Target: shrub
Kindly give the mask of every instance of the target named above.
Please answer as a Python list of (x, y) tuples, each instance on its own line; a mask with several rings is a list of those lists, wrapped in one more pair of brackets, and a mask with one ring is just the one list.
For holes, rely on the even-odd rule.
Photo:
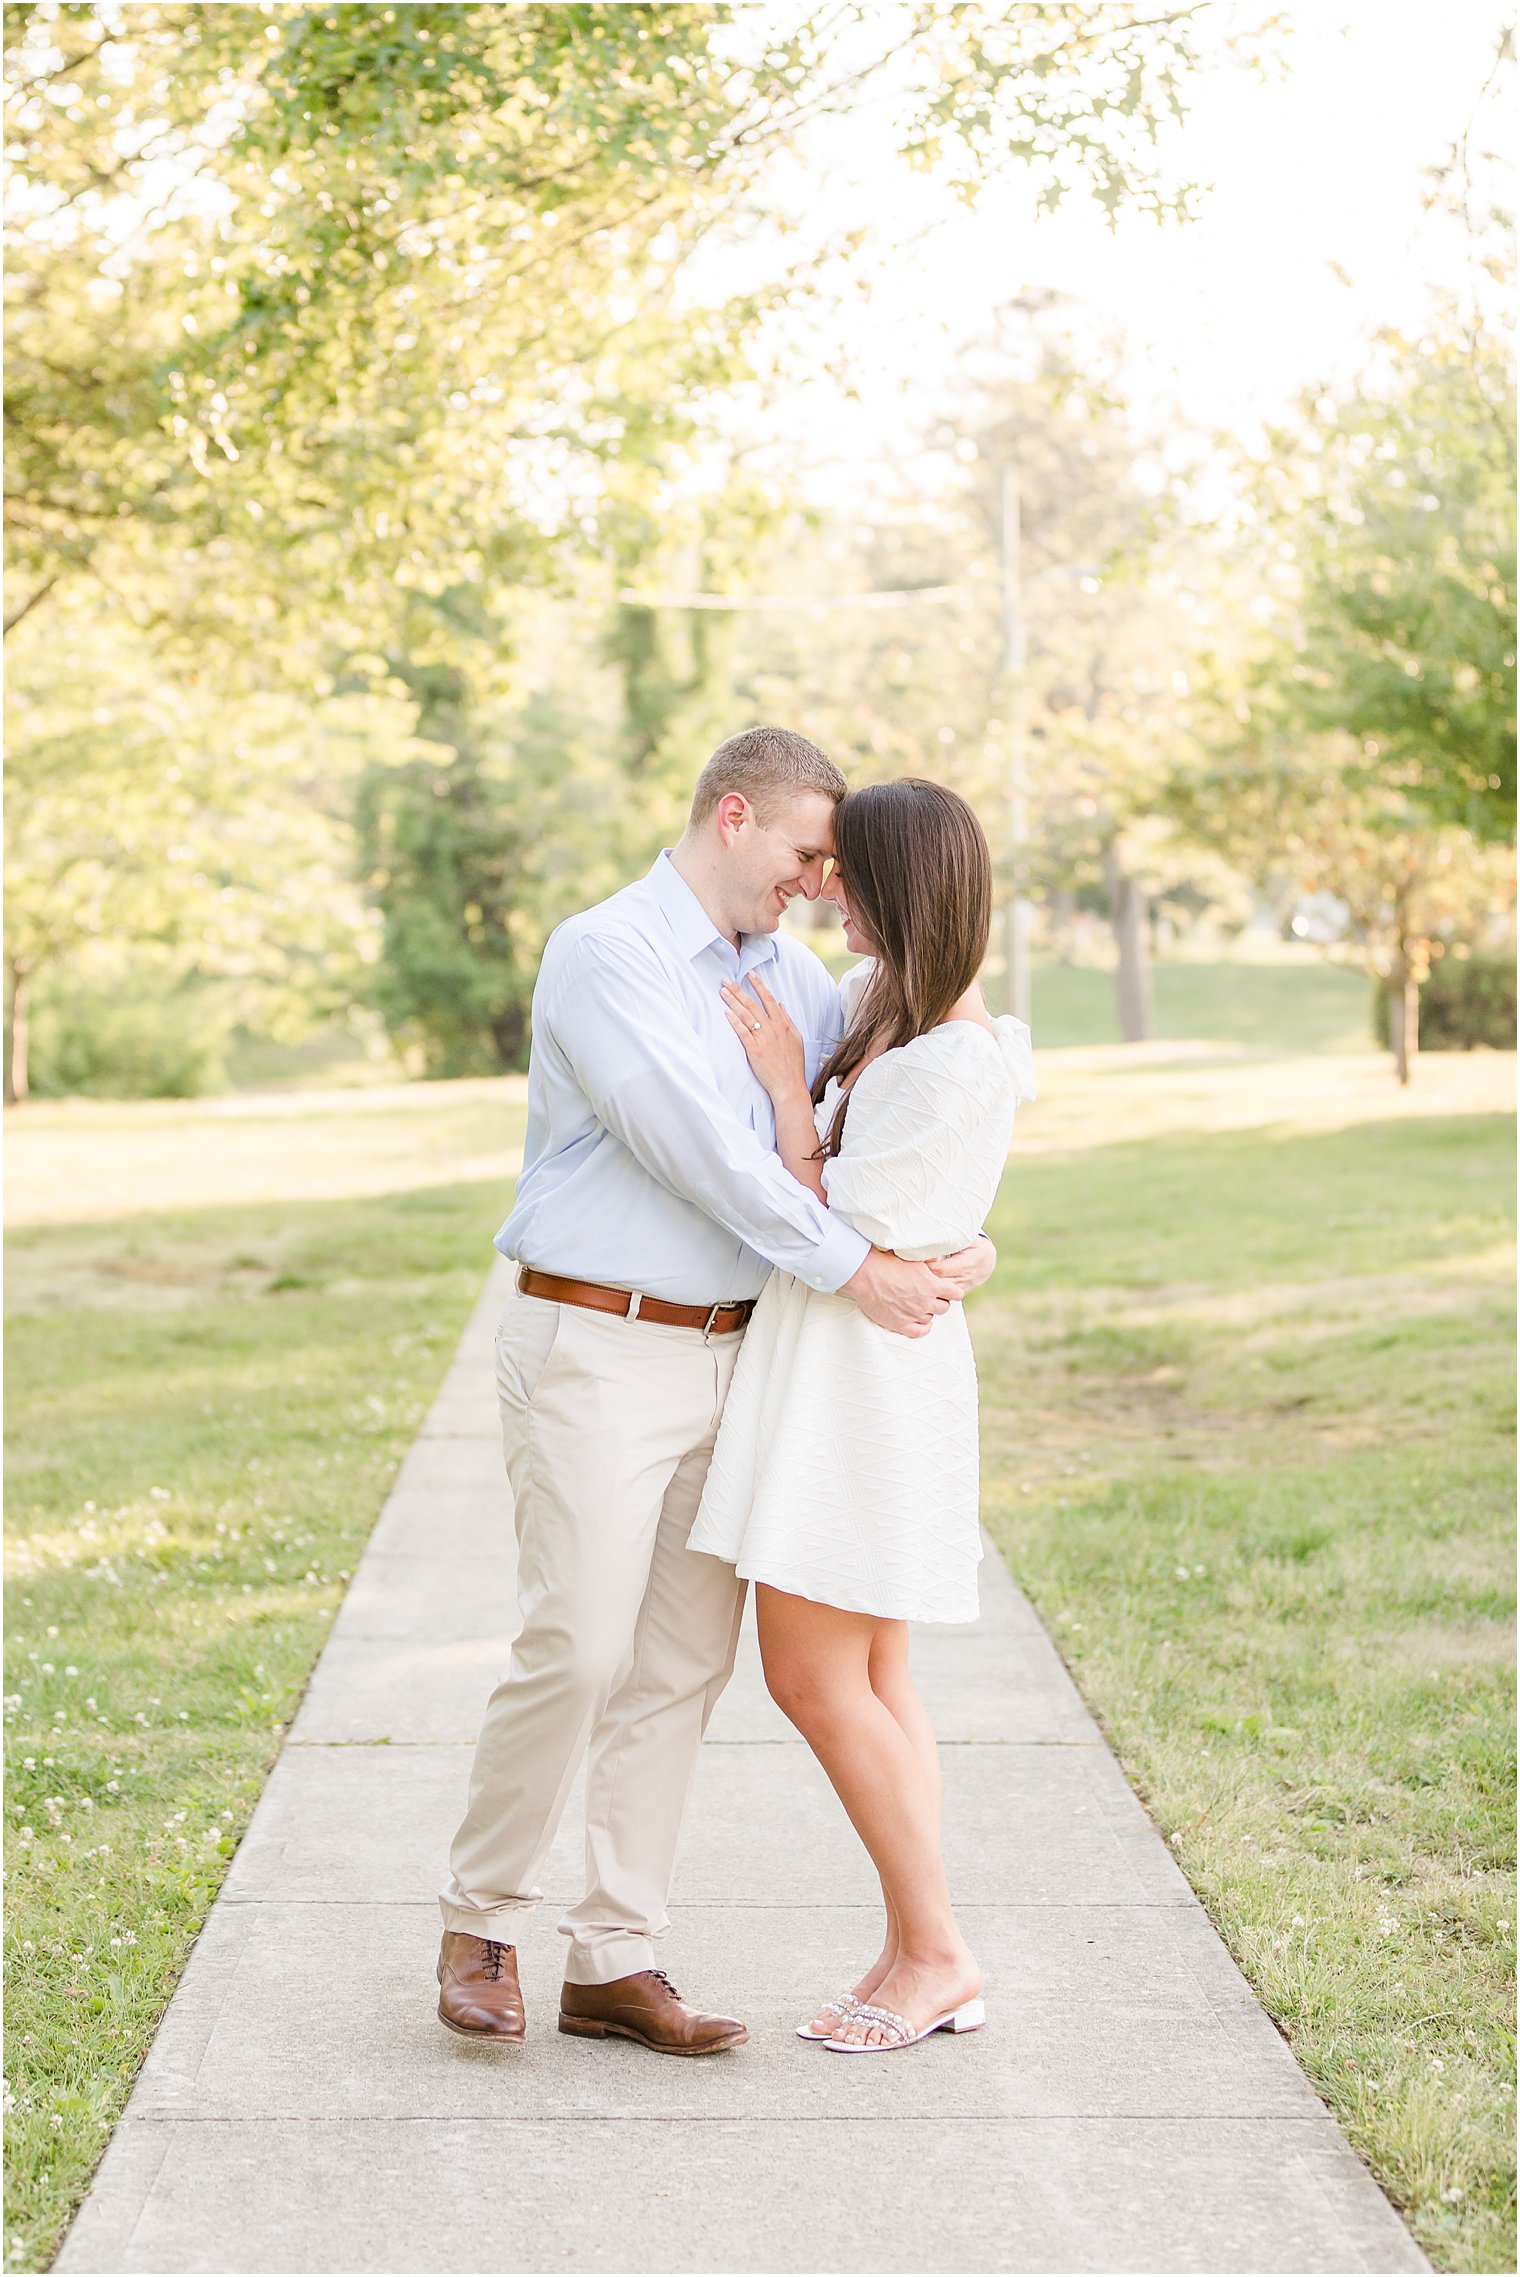
[(227, 1028), (224, 1010), (207, 990), (194, 984), (126, 982), (116, 987), (70, 977), (38, 991), (32, 1022), (30, 1087), (34, 1096), (86, 1095), (118, 1098), (191, 1097), (224, 1088)]
[[(1420, 1049), (1434, 1051), (1482, 1048), (1515, 1049), (1517, 1008), (1516, 971), (1512, 957), (1489, 954), (1463, 956), (1449, 953), (1435, 961), (1420, 996)], [(1389, 1043), (1392, 986), (1381, 980), (1374, 987), (1372, 1013), (1374, 1038), (1381, 1045)]]

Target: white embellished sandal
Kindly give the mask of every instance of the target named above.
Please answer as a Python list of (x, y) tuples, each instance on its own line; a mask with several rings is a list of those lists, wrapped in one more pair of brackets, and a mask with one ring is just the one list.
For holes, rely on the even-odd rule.
[(867, 2003), (856, 2002), (848, 2022), (876, 2026), (884, 2033), (883, 2039), (877, 2042), (845, 2040), (835, 2036), (825, 2042), (830, 2051), (844, 2053), (880, 2053), (914, 2045), (942, 2029), (957, 2034), (978, 2030), (986, 2023), (985, 2000), (977, 1997), (915, 2031), (909, 2021), (897, 2012)]
[[(849, 1991), (821, 2005), (816, 2014), (833, 2013), (843, 2022), (849, 2022), (863, 2005), (857, 1996)], [(804, 2040), (826, 2042), (830, 2041), (832, 2035), (830, 2031), (816, 2031), (811, 2029), (811, 2021), (796, 2027), (796, 2036)]]

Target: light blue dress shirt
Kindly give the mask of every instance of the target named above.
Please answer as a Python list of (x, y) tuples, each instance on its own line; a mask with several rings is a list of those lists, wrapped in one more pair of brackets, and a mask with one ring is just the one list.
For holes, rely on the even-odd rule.
[(821, 1290), (834, 1292), (855, 1274), (871, 1246), (788, 1173), (776, 1154), (773, 1109), (725, 1015), (719, 984), (758, 972), (804, 1036), (809, 1082), (843, 1030), (839, 991), (817, 956), (781, 934), (743, 935), (738, 950), (720, 933), (666, 852), (645, 877), (557, 928), (546, 946), (534, 997), (525, 1160), (515, 1205), (494, 1243), (504, 1255), (549, 1273), (611, 1284), (684, 1304), (756, 1297), (774, 1264)]

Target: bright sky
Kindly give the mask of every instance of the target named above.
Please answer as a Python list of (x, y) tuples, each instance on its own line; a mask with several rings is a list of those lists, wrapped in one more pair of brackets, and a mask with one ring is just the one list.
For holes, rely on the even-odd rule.
[[(774, 431), (788, 458), (809, 465), (816, 494), (837, 499), (856, 491), (873, 463), (894, 460), (949, 389), (965, 347), (986, 331), (992, 309), (1031, 287), (1069, 295), (1079, 329), (1124, 337), (1132, 398), (1142, 416), (1177, 408), (1192, 427), (1248, 433), (1309, 383), (1356, 368), (1367, 336), (1384, 323), (1417, 323), (1433, 283), (1457, 282), (1464, 265), (1457, 230), (1421, 208), (1426, 172), (1466, 130), (1510, 9), (1497, 0), (1300, 0), (1286, 8), (1285, 71), (1262, 80), (1236, 66), (1219, 66), (1194, 83), (1192, 115), (1175, 140), (1175, 174), (1207, 184), (1197, 221), (1182, 227), (1128, 215), (1111, 236), (1097, 207), (1074, 199), (1052, 216), (1037, 216), (1028, 178), (1015, 173), (984, 195), (974, 213), (895, 160), (884, 115), (874, 107), (818, 130), (804, 167), (810, 205), (834, 226), (875, 219), (875, 247), (855, 280), (871, 293), (796, 351), (800, 372), (826, 344), (848, 346), (862, 396), (855, 403), (831, 385), (800, 381), (777, 411)], [(1500, 144), (1510, 123), (1490, 100), (1478, 140)]]

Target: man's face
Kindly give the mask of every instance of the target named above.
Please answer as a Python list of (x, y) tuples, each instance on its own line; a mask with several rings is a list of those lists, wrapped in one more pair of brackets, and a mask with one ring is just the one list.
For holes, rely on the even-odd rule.
[(747, 809), (741, 826), (728, 837), (728, 858), (731, 865), (732, 891), (728, 906), (739, 932), (760, 933), (775, 931), (789, 902), (800, 895), (810, 901), (817, 900), (834, 847), (834, 804), (819, 793), (801, 793), (773, 812), (768, 822), (762, 824), (752, 807)]

